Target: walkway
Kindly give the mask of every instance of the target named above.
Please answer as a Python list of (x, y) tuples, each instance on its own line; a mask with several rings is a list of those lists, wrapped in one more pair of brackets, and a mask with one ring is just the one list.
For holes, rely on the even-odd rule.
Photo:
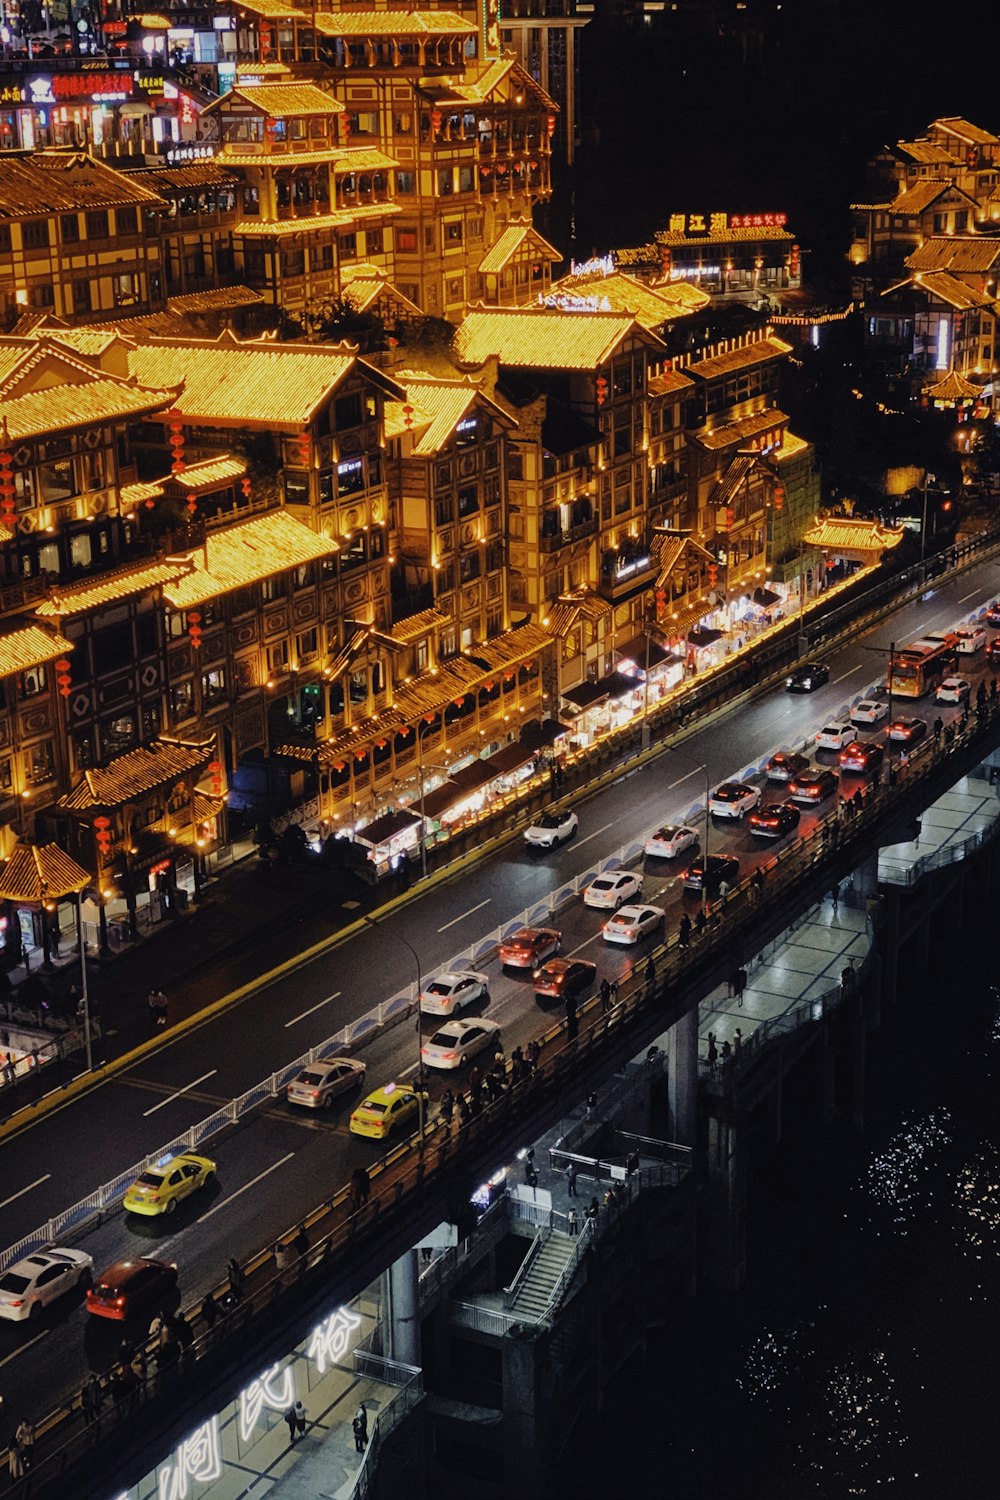
[(883, 847), (879, 852), (878, 877), (881, 884), (912, 885), (929, 869), (960, 859), (977, 847), (983, 836), (992, 832), (1000, 818), (1000, 788), (974, 775), (964, 777), (951, 789), (925, 810), (921, 816), (919, 834), (912, 840)]

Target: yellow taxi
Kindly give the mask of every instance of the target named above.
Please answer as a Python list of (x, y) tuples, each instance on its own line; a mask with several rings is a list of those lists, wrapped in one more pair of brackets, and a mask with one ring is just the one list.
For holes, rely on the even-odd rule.
[(191, 1153), (162, 1158), (156, 1165), (149, 1168), (129, 1187), (124, 1196), (123, 1203), (125, 1210), (147, 1216), (173, 1213), (179, 1202), (199, 1189), (208, 1186), (214, 1181), (217, 1168), (213, 1160)]
[[(416, 1090), (404, 1085), (390, 1083), (370, 1093), (355, 1109), (350, 1116), (349, 1126), (351, 1133), (377, 1139), (384, 1139), (398, 1127), (410, 1121), (415, 1129), (418, 1123), (420, 1096)], [(427, 1110), (427, 1095), (423, 1094), (424, 1109)]]

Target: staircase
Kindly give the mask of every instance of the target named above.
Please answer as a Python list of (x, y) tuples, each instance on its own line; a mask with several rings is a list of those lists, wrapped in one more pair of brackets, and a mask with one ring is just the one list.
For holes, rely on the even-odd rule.
[(573, 1259), (578, 1242), (575, 1238), (560, 1234), (548, 1234), (535, 1255), (509, 1306), (509, 1310), (528, 1321), (541, 1321), (550, 1311), (553, 1294), (569, 1262)]

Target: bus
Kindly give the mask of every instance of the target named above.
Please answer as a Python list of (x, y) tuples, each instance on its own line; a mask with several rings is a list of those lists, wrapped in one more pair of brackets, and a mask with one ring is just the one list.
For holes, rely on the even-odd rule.
[(889, 664), (888, 691), (895, 696), (918, 698), (935, 689), (943, 679), (956, 671), (958, 639), (953, 632), (940, 635), (929, 635), (893, 652)]

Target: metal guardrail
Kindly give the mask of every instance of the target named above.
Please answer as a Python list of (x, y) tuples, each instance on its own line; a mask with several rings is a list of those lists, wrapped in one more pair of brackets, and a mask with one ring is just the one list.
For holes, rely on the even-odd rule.
[(1000, 806), (996, 818), (989, 828), (978, 830), (957, 843), (951, 843), (929, 852), (916, 861), (905, 863), (898, 863), (879, 857), (878, 869), (880, 882), (909, 888), (917, 884), (930, 872), (962, 861), (995, 840), (1000, 832)]
[(541, 1252), (542, 1247), (551, 1236), (551, 1227), (547, 1224), (531, 1239), (527, 1252), (523, 1258), (510, 1284), (503, 1288), (503, 1304), (505, 1311), (511, 1308), (531, 1268)]

